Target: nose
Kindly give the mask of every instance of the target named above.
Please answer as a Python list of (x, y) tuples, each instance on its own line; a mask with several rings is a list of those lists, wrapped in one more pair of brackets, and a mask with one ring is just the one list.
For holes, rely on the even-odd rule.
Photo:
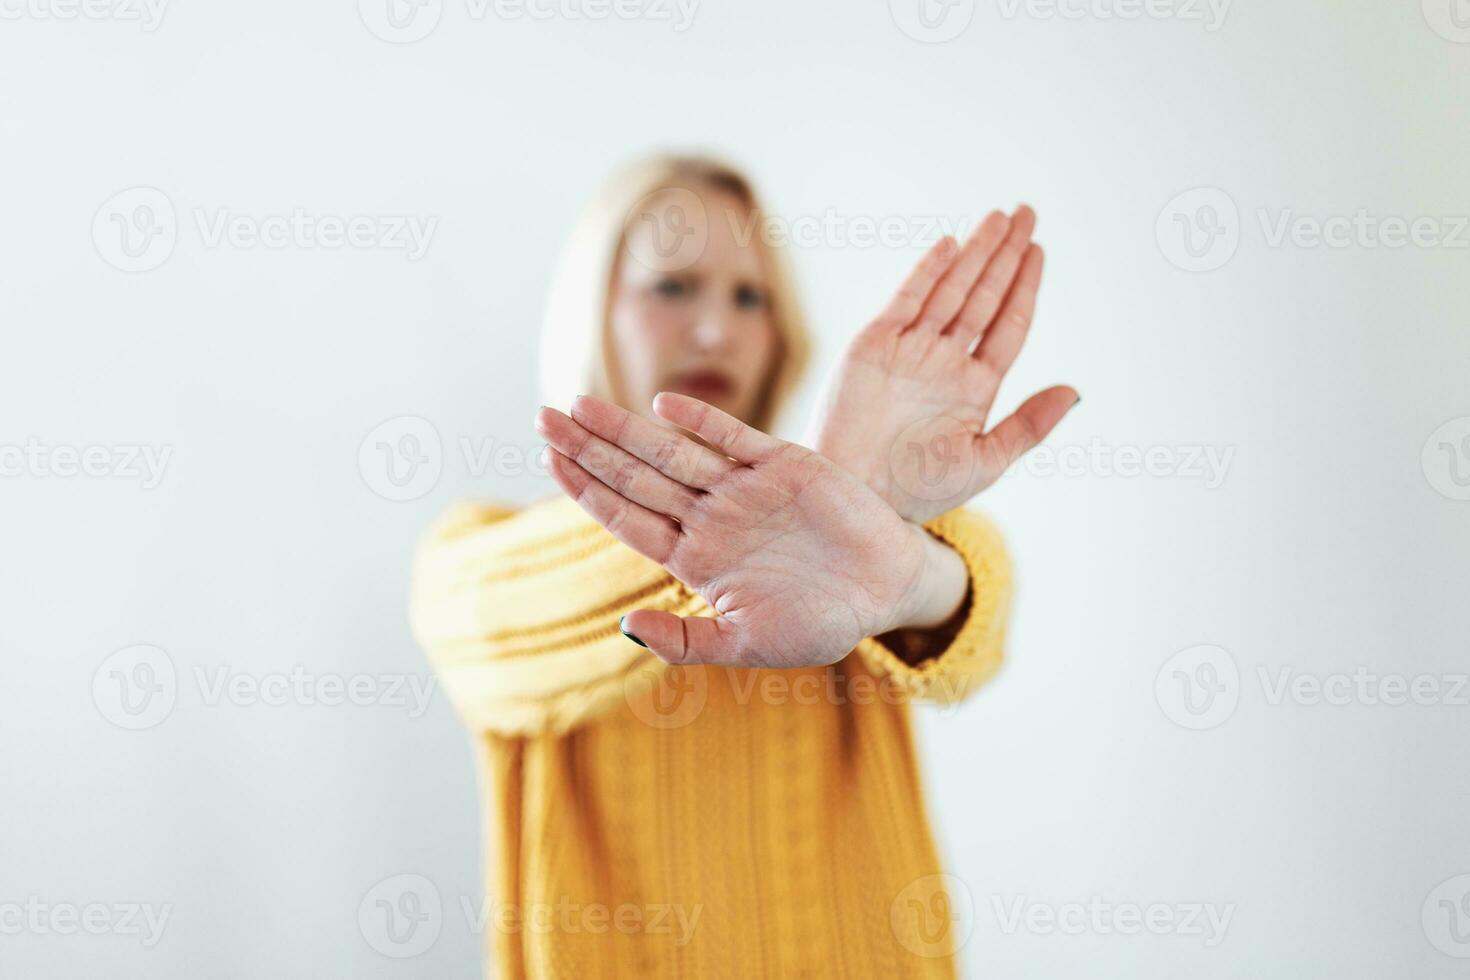
[(692, 339), (695, 348), (704, 351), (716, 351), (725, 349), (733, 340), (733, 312), (727, 304), (719, 302), (712, 298), (701, 304), (693, 326)]

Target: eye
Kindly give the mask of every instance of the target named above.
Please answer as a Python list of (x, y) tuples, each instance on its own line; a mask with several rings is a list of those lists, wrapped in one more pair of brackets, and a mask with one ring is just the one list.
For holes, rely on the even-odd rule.
[(758, 309), (764, 307), (767, 301), (765, 293), (756, 287), (747, 284), (743, 284), (735, 290), (735, 305), (740, 309)]
[(654, 285), (654, 291), (660, 296), (667, 298), (681, 298), (688, 295), (693, 286), (687, 280), (671, 277), (662, 277)]

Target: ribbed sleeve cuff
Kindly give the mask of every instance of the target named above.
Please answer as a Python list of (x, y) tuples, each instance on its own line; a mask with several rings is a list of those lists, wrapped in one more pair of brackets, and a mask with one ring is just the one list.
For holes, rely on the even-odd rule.
[(951, 704), (964, 699), (993, 675), (1001, 664), (1012, 590), (1011, 567), (1003, 541), (994, 526), (978, 513), (960, 508), (927, 522), (924, 527), (936, 538), (955, 549), (967, 568), (970, 586), (964, 613), (951, 642), (936, 655), (912, 664), (893, 644), (894, 639), (866, 638), (859, 644), (858, 651), (873, 671), (891, 678), (916, 700)]

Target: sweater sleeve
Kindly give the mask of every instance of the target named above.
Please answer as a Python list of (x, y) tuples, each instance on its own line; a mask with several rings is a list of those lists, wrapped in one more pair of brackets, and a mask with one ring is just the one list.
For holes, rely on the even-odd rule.
[[(644, 690), (647, 669), (663, 670), (662, 662), (620, 634), (620, 616), (639, 608), (662, 609), (681, 616), (715, 615), (706, 602), (660, 566), (623, 545), (564, 500), (519, 511), (461, 502), (427, 531), (415, 557), (410, 606), (411, 627), (459, 714), (472, 730), (510, 736), (566, 732), (623, 702), (629, 690)], [(998, 534), (982, 516), (958, 509), (924, 525), (959, 553), (969, 572), (970, 593), (937, 655), (920, 659), (898, 648), (896, 635), (862, 640), (856, 652), (874, 672), (891, 677), (916, 700), (960, 701), (992, 675), (999, 664), (1010, 592), (1010, 569)]]
[(511, 736), (565, 732), (625, 699), (625, 685), (656, 659), (620, 634), (619, 618), (637, 608), (662, 608), (679, 615), (697, 615), (704, 603), (662, 568), (621, 544), (595, 524), (578, 518), (569, 500), (534, 506), (520, 512), (480, 504), (458, 503), (426, 532), (415, 557), (410, 603), (411, 626), (458, 713), (472, 730)]
[(860, 643), (857, 652), (874, 672), (891, 678), (915, 700), (952, 703), (965, 699), (994, 675), (1001, 663), (1012, 592), (1011, 568), (1004, 544), (996, 528), (981, 514), (960, 507), (925, 524), (926, 530), (958, 552), (968, 570), (969, 592), (955, 622), (945, 632), (946, 644), (931, 656), (918, 659), (901, 646), (902, 634), (868, 638)]

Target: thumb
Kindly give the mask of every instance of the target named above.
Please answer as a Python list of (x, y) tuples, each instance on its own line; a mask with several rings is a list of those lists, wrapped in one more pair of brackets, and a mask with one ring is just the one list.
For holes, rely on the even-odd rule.
[(987, 469), (995, 478), (1042, 441), (1062, 419), (1081, 400), (1076, 390), (1068, 386), (1055, 386), (1032, 395), (1012, 414), (979, 440), (979, 447)]
[(672, 664), (713, 664), (739, 666), (743, 663), (740, 648), (738, 629), (722, 618), (694, 617), (680, 617), (668, 612), (644, 609), (622, 616), (619, 629), (631, 640), (647, 648), (662, 660)]

